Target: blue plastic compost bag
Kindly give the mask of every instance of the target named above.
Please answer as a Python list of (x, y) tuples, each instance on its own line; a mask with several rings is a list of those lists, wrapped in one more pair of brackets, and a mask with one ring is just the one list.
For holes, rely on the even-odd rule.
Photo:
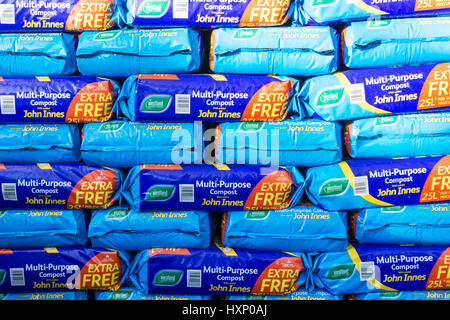
[(200, 33), (191, 28), (175, 28), (173, 29), (127, 29), (98, 32), (83, 32), (80, 36), (76, 54), (78, 67), (81, 74), (86, 75), (118, 77), (126, 77), (137, 74), (160, 73), (187, 73), (196, 71), (200, 67), (202, 46)]
[(201, 122), (179, 123), (145, 123), (122, 121), (110, 121), (103, 123), (93, 123), (85, 124), (83, 128), (83, 137), (81, 145), (81, 156), (85, 163), (95, 165), (101, 165), (122, 168), (128, 168), (142, 164), (165, 164), (196, 163), (202, 160), (203, 152), (203, 137), (202, 126)]
[(16, 163), (39, 162), (78, 162), (80, 159), (80, 130), (76, 124), (0, 124), (0, 163)]
[(123, 207), (113, 207), (107, 210), (93, 210), (89, 228), (88, 235), (94, 247), (103, 247), (121, 250), (139, 251), (152, 248), (205, 248), (210, 245), (212, 232), (211, 228), (211, 218), (209, 213), (205, 211), (149, 211), (139, 212)]
[(0, 35), (0, 58), (2, 62), (0, 65), (0, 75), (5, 76), (37, 76), (60, 75), (70, 75), (76, 72), (77, 68), (75, 54), (77, 38), (76, 34), (60, 33), (4, 33)]
[(415, 114), (384, 116), (373, 118), (354, 120), (348, 124), (345, 129), (345, 137), (347, 151), (352, 158), (382, 158), (405, 157), (435, 156), (449, 154), (450, 150), (450, 112), (436, 113)]
[(82, 210), (0, 210), (0, 248), (48, 247), (57, 246), (69, 246), (84, 245), (87, 241), (87, 226), (85, 214)]
[(216, 157), (219, 162), (229, 164), (287, 165), (308, 167), (339, 162), (342, 158), (341, 125), (337, 123), (311, 119), (300, 120), (296, 119), (288, 119), (278, 122), (231, 122), (218, 124), (216, 128), (216, 137), (218, 141), (216, 151)]
[(279, 210), (251, 211), (229, 211), (224, 215), (222, 223), (222, 241), (225, 246), (236, 248), (262, 250), (297, 251), (302, 252), (318, 251), (320, 252), (345, 250), (348, 244), (347, 227), (347, 212), (331, 212), (309, 205), (299, 205), (292, 208)]
[(342, 41), (343, 63), (349, 68), (373, 68), (438, 63), (450, 61), (450, 17), (429, 17), (427, 18), (384, 19), (350, 22), (342, 32)]
[(168, 294), (147, 294), (143, 292), (138, 291), (135, 287), (130, 287), (124, 286), (115, 291), (95, 291), (95, 300), (133, 300), (160, 301), (164, 300), (165, 301), (169, 300), (173, 301), (186, 300), (210, 300), (213, 298), (210, 296), (190, 295)]
[(450, 219), (448, 213), (450, 210), (450, 203), (412, 205), (410, 206), (397, 206), (381, 208), (371, 208), (361, 210), (354, 214), (352, 228), (355, 239), (361, 243), (407, 244), (433, 244), (444, 245), (450, 243), (449, 229), (450, 227)]
[(293, 76), (309, 76), (332, 73), (336, 71), (339, 65), (338, 52), (338, 42), (339, 36), (335, 30), (329, 27), (291, 27), (242, 28), (220, 28), (213, 31), (211, 35), (210, 67), (213, 72), (220, 73), (255, 74), (275, 74)]

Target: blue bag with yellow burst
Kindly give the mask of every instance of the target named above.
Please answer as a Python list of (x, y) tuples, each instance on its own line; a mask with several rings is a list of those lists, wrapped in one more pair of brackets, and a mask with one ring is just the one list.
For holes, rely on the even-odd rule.
[(434, 0), (430, 1), (414, 0), (394, 1), (362, 0), (358, 1), (338, 0), (296, 0), (296, 6), (293, 18), (293, 24), (322, 25), (329, 25), (356, 20), (365, 20), (368, 18), (382, 18), (431, 16), (450, 15), (450, 5)]
[(444, 62), (450, 60), (450, 17), (428, 17), (426, 18), (416, 18), (373, 20), (350, 22), (342, 32), (342, 59), (345, 66), (349, 68), (372, 68), (427, 64)]
[(294, 205), (300, 201), (304, 190), (304, 179), (296, 167), (261, 166), (253, 165), (184, 164), (182, 165), (143, 165), (133, 167), (129, 172), (122, 191), (122, 196), (132, 208), (138, 211), (171, 210), (255, 210), (278, 209), (286, 208)]
[(129, 279), (139, 292), (151, 294), (155, 293), (201, 295), (285, 295), (298, 289), (303, 280), (303, 265), (302, 254), (276, 251), (246, 250), (227, 248), (217, 243), (205, 249), (193, 249), (187, 248), (153, 249), (141, 251), (135, 256), (130, 268)]
[(152, 75), (134, 75), (127, 78), (122, 87), (120, 96), (115, 106), (116, 114), (133, 121), (203, 121), (207, 122), (228, 121), (279, 121), (285, 119), (294, 110), (299, 114), (296, 96), (299, 90), (299, 81), (293, 78), (281, 76), (257, 75), (186, 74), (156, 74)]
[(450, 201), (450, 177), (448, 173), (450, 166), (450, 156), (442, 156), (440, 157), (404, 158), (390, 159), (364, 159), (358, 160), (354, 159), (340, 162), (335, 164), (309, 168), (306, 174), (306, 191), (310, 200), (315, 204), (327, 210), (347, 210), (400, 205), (409, 205), (445, 202)]
[(435, 204), (426, 204), (406, 206), (395, 206), (380, 208), (374, 208), (364, 209), (357, 212), (352, 216), (353, 221), (352, 226), (354, 237), (360, 243), (408, 244), (431, 244), (444, 245), (450, 243), (449, 231), (450, 225), (450, 219), (448, 213), (450, 210), (450, 202)]
[(196, 163), (202, 159), (203, 153), (203, 140), (202, 124), (197, 122), (193, 123), (145, 123), (122, 121), (110, 121), (105, 123), (93, 123), (85, 124), (83, 128), (83, 137), (81, 145), (81, 156), (85, 163), (95, 165), (101, 165), (122, 168), (128, 168), (142, 164), (165, 164)]
[(45, 125), (27, 124), (0, 124), (0, 163), (54, 162), (78, 162), (80, 159), (80, 130), (76, 124), (49, 124)]
[(87, 241), (87, 224), (85, 214), (82, 210), (0, 210), (0, 248), (44, 247), (84, 245)]
[(210, 245), (212, 232), (212, 218), (208, 212), (204, 211), (149, 211), (139, 212), (123, 207), (115, 207), (105, 210), (93, 210), (88, 233), (93, 247), (103, 247), (121, 250), (138, 251), (151, 248), (205, 248)]
[(321, 253), (313, 257), (305, 266), (310, 274), (309, 281), (306, 285), (309, 289), (316, 288), (324, 289), (333, 294), (347, 294), (406, 291), (435, 290), (449, 289), (449, 254), (450, 248), (446, 245), (389, 245), (367, 244), (349, 244), (346, 251)]
[(185, 28), (176, 28), (172, 29), (126, 29), (97, 32), (83, 32), (80, 36), (76, 54), (77, 65), (81, 74), (86, 75), (117, 77), (126, 77), (137, 74), (160, 73), (187, 73), (195, 71), (200, 67), (202, 46), (200, 33), (193, 29)]
[(0, 57), (2, 61), (0, 65), (0, 74), (3, 76), (36, 76), (59, 75), (67, 75), (74, 74), (77, 69), (75, 54), (77, 38), (75, 34), (61, 33), (26, 33), (22, 34), (14, 33), (4, 33), (0, 35)]
[(303, 84), (297, 97), (306, 117), (312, 117), (332, 121), (348, 120), (386, 115), (446, 111), (450, 110), (450, 97), (448, 93), (450, 63), (435, 64), (400, 67), (346, 70), (341, 72), (309, 78)]
[(339, 65), (338, 52), (338, 42), (339, 36), (335, 30), (329, 27), (265, 27), (263, 28), (223, 28), (215, 29), (211, 35), (210, 64), (211, 70), (217, 73), (255, 74), (276, 74), (292, 76), (309, 76), (332, 73), (336, 71)]

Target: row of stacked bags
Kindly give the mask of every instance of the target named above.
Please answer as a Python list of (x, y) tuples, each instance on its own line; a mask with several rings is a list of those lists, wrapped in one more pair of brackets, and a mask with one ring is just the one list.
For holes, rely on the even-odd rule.
[(1, 0), (0, 13), (0, 145), (0, 298), (6, 300), (114, 299), (123, 300), (344, 300), (401, 300), (450, 299), (450, 112), (450, 6), (440, 1), (381, 2), (374, 6), (364, 1), (324, 0), (271, 1), (111, 0), (20, 1)]

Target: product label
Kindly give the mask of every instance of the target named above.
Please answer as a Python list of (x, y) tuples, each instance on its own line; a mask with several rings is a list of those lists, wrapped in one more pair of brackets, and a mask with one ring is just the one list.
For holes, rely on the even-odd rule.
[(139, 205), (141, 210), (167, 209), (174, 210), (188, 210), (201, 208), (222, 210), (227, 209), (259, 210), (263, 209), (279, 209), (288, 207), (293, 202), (290, 198), (295, 188), (292, 173), (283, 168), (272, 167), (262, 168), (257, 166), (251, 167), (236, 165), (232, 167), (223, 166), (220, 170), (213, 166), (199, 166), (193, 165), (179, 166), (174, 171), (162, 166), (147, 166), (141, 166), (139, 180), (141, 193)]
[(47, 1), (37, 0), (3, 0), (0, 5), (0, 30), (5, 31), (15, 31), (19, 32), (36, 31), (66, 31), (97, 30), (106, 30), (112, 28), (116, 24), (112, 21), (113, 9), (113, 0), (67, 0), (59, 1), (51, 0)]
[(214, 0), (209, 1), (203, 0), (135, 0), (131, 12), (133, 19), (131, 23), (134, 26), (144, 26), (159, 25), (177, 26), (184, 25), (204, 27), (217, 26), (271, 26), (284, 24), (289, 18), (288, 11), (291, 1), (289, 0), (228, 0), (224, 1)]
[(2, 281), (0, 281), (0, 290), (3, 292), (40, 292), (45, 291), (50, 292), (81, 289), (86, 290), (91, 289), (116, 290), (121, 284), (122, 264), (117, 252), (90, 248), (82, 248), (75, 247), (71, 248), (55, 248), (47, 249), (13, 250), (8, 254), (0, 254), (0, 267), (4, 276)]
[[(422, 111), (430, 111), (434, 110), (439, 111), (449, 109), (450, 103), (450, 63), (443, 63), (436, 65), (426, 65), (410, 67), (394, 68), (383, 68), (375, 69), (370, 72), (347, 71), (334, 74), (342, 85), (341, 90), (345, 89), (346, 94), (350, 100), (350, 103), (359, 105), (361, 108), (378, 113), (384, 113), (388, 112), (403, 113)], [(330, 107), (339, 102), (339, 88), (324, 88), (318, 97), (317, 106), (322, 108)], [(336, 92), (333, 96), (332, 92)]]
[(287, 116), (287, 109), (292, 97), (292, 90), (295, 80), (277, 78), (268, 76), (252, 76), (246, 77), (230, 75), (225, 76), (197, 75), (174, 75), (170, 77), (154, 75), (138, 75), (135, 90), (136, 97), (135, 102), (135, 121), (151, 120), (160, 121), (172, 120), (189, 121), (199, 120), (204, 121), (281, 121)]
[(393, 159), (387, 163), (382, 160), (378, 161), (365, 162), (350, 160), (345, 163), (340, 164), (343, 171), (353, 188), (353, 192), (355, 196), (359, 196), (372, 203), (380, 205), (402, 205), (437, 202), (450, 200), (450, 156), (442, 157), (415, 158), (407, 159)]
[(112, 115), (112, 108), (116, 95), (117, 90), (111, 81), (94, 77), (62, 77), (38, 78), (0, 78), (0, 122), (5, 123), (58, 123), (63, 122), (70, 123), (101, 122), (109, 120)]
[(149, 284), (148, 293), (156, 292), (185, 294), (232, 295), (283, 295), (295, 291), (298, 287), (296, 282), (303, 267), (302, 259), (298, 256), (289, 253), (237, 250), (219, 246), (209, 248), (205, 250), (190, 249), (182, 255), (172, 252), (153, 252), (147, 265), (147, 273)]
[(113, 169), (77, 164), (63, 164), (11, 165), (5, 164), (0, 171), (0, 184), (1, 188), (0, 207), (7, 209), (23, 209), (27, 208), (36, 209), (48, 208), (54, 209), (107, 208), (115, 202), (114, 197), (120, 182), (117, 172)]

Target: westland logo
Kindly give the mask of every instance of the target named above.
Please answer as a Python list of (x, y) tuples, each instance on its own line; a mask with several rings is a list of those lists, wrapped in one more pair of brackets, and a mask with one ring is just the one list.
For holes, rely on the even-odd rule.
[(109, 300), (130, 300), (133, 294), (133, 291), (131, 290), (121, 290), (112, 293), (109, 298)]
[(129, 214), (131, 210), (125, 209), (113, 209), (108, 213), (106, 218), (109, 219), (122, 219), (129, 215)]
[(5, 215), (6, 211), (7, 210), (0, 210), (0, 218)]
[(396, 115), (392, 116), (387, 116), (379, 117), (375, 118), (375, 122), (374, 125), (377, 126), (391, 126), (397, 123), (399, 119), (400, 118)]
[(381, 212), (395, 213), (402, 212), (407, 208), (404, 206), (392, 206), (390, 207), (383, 207), (381, 210)]
[(355, 268), (355, 264), (349, 264), (345, 265), (339, 265), (334, 267), (330, 269), (326, 277), (331, 280), (338, 280), (347, 279), (351, 277), (354, 272)]
[(115, 30), (117, 31), (106, 31), (98, 33), (94, 36), (93, 40), (98, 41), (102, 41), (111, 40), (117, 37), (121, 31), (119, 30)]
[(6, 277), (6, 270), (1, 270), (0, 268), (0, 285), (3, 283)]
[(123, 127), (125, 123), (123, 122), (108, 122), (103, 124), (102, 124), (99, 129), (100, 132), (113, 132), (118, 131)]
[(311, 5), (312, 7), (317, 6), (326, 6), (334, 4), (337, 1), (335, 0), (313, 0), (311, 3)]
[(143, 101), (140, 107), (140, 111), (144, 112), (153, 113), (158, 113), (163, 112), (168, 108), (170, 104), (172, 99), (170, 95), (150, 95), (152, 96), (147, 96)]
[(269, 215), (269, 211), (265, 210), (267, 211), (248, 211), (246, 214), (245, 219), (250, 220), (262, 220), (266, 219)]
[(169, 199), (173, 196), (175, 188), (175, 186), (171, 185), (156, 185), (149, 188), (146, 194), (145, 200), (148, 201), (165, 201)]
[(144, 2), (143, 2), (137, 11), (137, 17), (152, 18), (158, 18), (162, 16), (168, 11), (169, 5), (169, 1), (165, 0), (152, 0)]
[(153, 285), (160, 286), (176, 286), (181, 280), (183, 273), (182, 271), (178, 270), (160, 270), (155, 276), (153, 280)]
[(344, 96), (344, 87), (336, 87), (332, 88), (326, 88), (320, 91), (320, 92), (316, 100), (316, 106), (319, 107), (327, 107), (335, 105), (341, 102)]
[(349, 183), (348, 179), (344, 178), (345, 179), (332, 179), (327, 181), (320, 187), (319, 196), (336, 196), (345, 193), (348, 188)]
[(391, 20), (393, 19), (384, 19), (372, 18), (374, 19), (369, 19), (367, 22), (367, 28), (370, 29), (376, 29), (387, 28), (391, 26), (393, 21)]
[(253, 132), (261, 131), (264, 126), (264, 122), (243, 122), (239, 127), (238, 131), (248, 132), (250, 131)]
[(241, 28), (243, 29), (238, 29), (234, 32), (233, 37), (235, 39), (241, 39), (243, 40), (255, 38), (259, 30), (256, 28)]

